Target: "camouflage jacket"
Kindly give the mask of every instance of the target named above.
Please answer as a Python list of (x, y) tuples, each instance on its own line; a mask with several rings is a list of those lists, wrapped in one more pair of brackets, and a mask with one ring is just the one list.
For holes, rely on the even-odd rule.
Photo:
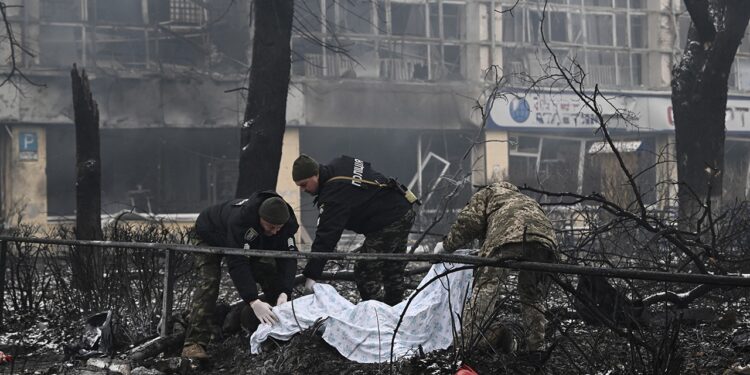
[(445, 250), (451, 252), (467, 244), (474, 239), (484, 239), (480, 255), (489, 256), (495, 248), (512, 243), (521, 243), (525, 241), (539, 243), (556, 250), (557, 244), (555, 234), (550, 221), (538, 203), (530, 197), (521, 193), (515, 185), (505, 182), (499, 182), (485, 187), (473, 195), (469, 202), (460, 212), (457, 219), (443, 243)]

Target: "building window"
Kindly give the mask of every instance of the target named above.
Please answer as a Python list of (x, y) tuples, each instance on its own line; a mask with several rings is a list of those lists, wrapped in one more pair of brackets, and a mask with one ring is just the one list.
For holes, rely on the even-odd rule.
[(614, 24), (613, 15), (609, 14), (589, 14), (586, 18), (587, 41), (592, 45), (609, 46), (613, 46), (613, 26)]
[[(453, 2), (376, 1), (366, 0), (334, 1), (326, 0), (324, 13), (320, 1), (308, 1), (295, 3), (295, 32), (293, 39), (294, 74), (318, 77), (347, 78), (364, 78), (402, 81), (421, 80), (443, 80), (464, 79), (464, 54), (466, 42), (464, 28), (464, 4)], [(346, 52), (341, 54), (336, 50), (340, 47)]]
[(580, 165), (579, 155), (582, 141), (577, 139), (524, 135), (519, 134), (510, 136), (511, 144), (510, 153), (509, 178), (511, 182), (517, 185), (526, 185), (548, 190), (576, 192), (580, 191), (578, 178)]
[[(580, 138), (510, 133), (511, 145), (509, 151), (508, 179), (516, 185), (524, 185), (550, 191), (589, 194), (593, 192), (600, 193), (612, 201), (624, 206), (633, 201), (633, 194), (614, 154), (605, 141)], [(650, 137), (638, 138), (624, 138), (616, 140), (615, 144), (629, 169), (636, 176), (636, 182), (641, 189), (642, 198), (647, 205), (656, 201), (655, 185), (656, 175), (653, 166), (655, 162), (654, 139)]]
[(371, 17), (372, 3), (370, 0), (350, 0), (340, 2), (341, 10), (343, 14), (340, 30), (345, 33), (366, 34), (372, 34), (373, 24)]
[(40, 5), (40, 18), (49, 22), (73, 22), (80, 21), (82, 16), (81, 7), (81, 0), (43, 0)]
[[(607, 142), (599, 141), (586, 141), (585, 146), (585, 162), (583, 184), (582, 188), (584, 193), (597, 192), (610, 201), (624, 207), (635, 201), (634, 193), (626, 176), (621, 168), (620, 163)], [(656, 175), (654, 166), (656, 161), (656, 156), (654, 150), (654, 139), (649, 137), (641, 138), (623, 138), (614, 141), (615, 146), (629, 171), (634, 177), (643, 201), (646, 205), (656, 203)]]
[(202, 24), (204, 10), (194, 0), (170, 0), (170, 19), (174, 22), (185, 24)]
[(462, 33), (461, 26), (462, 28), (463, 5), (457, 4), (443, 4), (443, 38), (448, 39), (461, 39)]
[[(138, 25), (143, 24), (143, 17), (141, 8), (142, 0), (98, 0), (94, 2), (89, 2), (89, 17), (96, 20), (97, 23), (115, 23), (133, 25)], [(93, 14), (90, 10), (94, 10)]]
[(585, 0), (582, 6), (580, 0), (556, 0), (549, 3), (545, 15), (543, 9), (538, 2), (518, 3), (513, 12), (504, 13), (501, 17), (501, 25), (503, 32), (503, 58), (506, 71), (524, 71), (539, 79), (545, 68), (539, 65), (548, 61), (540, 30), (542, 23), (545, 38), (553, 50), (568, 51), (557, 56), (568, 63), (572, 59), (579, 64), (587, 76), (588, 83), (624, 87), (642, 85), (642, 54), (646, 51), (638, 50), (647, 48), (648, 25), (646, 21), (646, 13), (640, 9), (642, 4), (636, 1), (622, 0)]
[(726, 141), (725, 150), (725, 168), (723, 184), (723, 197), (725, 201), (730, 202), (736, 200), (745, 201), (750, 195), (750, 143), (746, 140), (730, 139)]
[(392, 25), (392, 35), (414, 36), (426, 37), (425, 20), (425, 6), (421, 4), (404, 4), (394, 3), (391, 5)]

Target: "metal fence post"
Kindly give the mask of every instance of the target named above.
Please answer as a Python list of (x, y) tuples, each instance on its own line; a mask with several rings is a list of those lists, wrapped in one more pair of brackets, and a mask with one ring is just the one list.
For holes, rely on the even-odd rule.
[(7, 241), (0, 241), (0, 332), (3, 331), (4, 323), (3, 325), (4, 298), (5, 281), (6, 261), (8, 246)]
[(162, 337), (166, 337), (171, 334), (173, 322), (171, 318), (173, 306), (173, 295), (174, 281), (173, 268), (174, 250), (165, 250), (164, 273), (164, 284), (163, 293), (162, 316), (162, 321), (160, 335)]

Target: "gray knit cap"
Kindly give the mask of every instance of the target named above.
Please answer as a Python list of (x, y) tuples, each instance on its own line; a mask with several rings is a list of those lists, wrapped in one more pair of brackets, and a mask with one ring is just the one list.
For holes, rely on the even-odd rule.
[(288, 221), (290, 216), (287, 204), (281, 197), (272, 197), (263, 201), (260, 206), (258, 212), (259, 216), (270, 223), (276, 225), (280, 225), (284, 224)]
[(313, 176), (318, 175), (319, 171), (319, 164), (312, 158), (304, 154), (302, 154), (293, 162), (292, 175), (294, 182), (306, 179)]

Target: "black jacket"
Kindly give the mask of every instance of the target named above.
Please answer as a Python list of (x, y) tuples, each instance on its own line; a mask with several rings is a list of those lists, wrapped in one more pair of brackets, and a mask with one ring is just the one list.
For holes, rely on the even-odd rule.
[[(201, 240), (211, 246), (238, 248), (243, 248), (246, 243), (253, 249), (288, 251), (298, 251), (294, 239), (294, 235), (299, 227), (296, 216), (289, 205), (290, 219), (275, 236), (265, 236), (261, 226), (258, 211), (260, 204), (265, 200), (279, 195), (272, 191), (263, 191), (252, 194), (248, 199), (236, 199), (224, 202), (204, 209), (199, 215), (195, 224), (196, 233)], [(258, 292), (255, 279), (251, 269), (251, 262), (260, 262), (259, 258), (235, 255), (228, 255), (227, 262), (229, 272), (235, 286), (244, 302), (249, 302), (258, 298)], [(296, 270), (297, 260), (290, 258), (275, 258), (276, 268), (282, 283), (281, 290), (291, 296)]]
[[(313, 252), (332, 252), (345, 229), (366, 235), (381, 229), (404, 216), (412, 206), (396, 188), (373, 186), (358, 180), (364, 179), (384, 184), (388, 183), (388, 178), (373, 169), (369, 163), (349, 156), (340, 156), (326, 165), (320, 165), (318, 195), (315, 202), (319, 208), (319, 218), (315, 239), (311, 248)], [(304, 275), (314, 279), (320, 277), (325, 264), (325, 259), (310, 259), (304, 271)], [(337, 175), (353, 179), (330, 180)]]

